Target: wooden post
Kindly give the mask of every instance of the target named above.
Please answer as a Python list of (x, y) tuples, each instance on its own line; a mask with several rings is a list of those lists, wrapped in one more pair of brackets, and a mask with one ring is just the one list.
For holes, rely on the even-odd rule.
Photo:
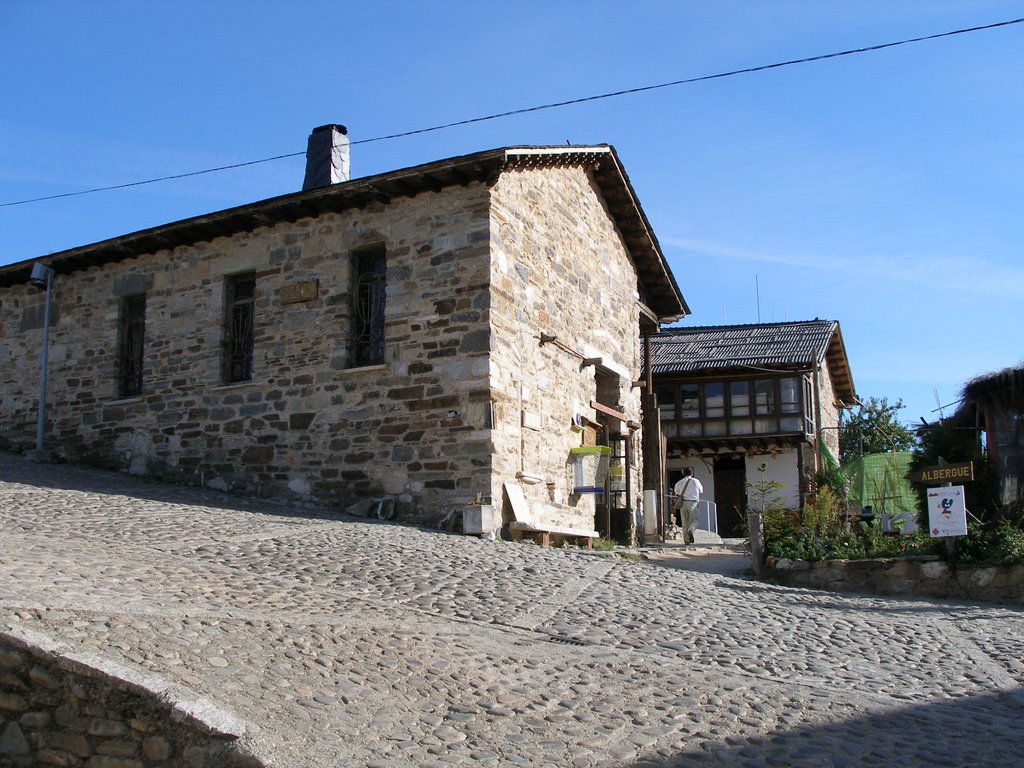
[(642, 397), (643, 422), (642, 427), (642, 451), (643, 459), (642, 486), (643, 490), (658, 490), (656, 509), (644, 509), (644, 515), (656, 515), (659, 522), (658, 529), (660, 533), (663, 528), (661, 521), (663, 517), (661, 488), (664, 471), (660, 414), (655, 394), (645, 393)]
[[(945, 536), (944, 540), (947, 558), (948, 563), (954, 563), (955, 561), (957, 545), (956, 544), (956, 536)], [(939, 462), (939, 466), (944, 466), (948, 463), (941, 455), (938, 460)], [(943, 482), (941, 487), (952, 487), (952, 482)]]
[(748, 514), (748, 526), (750, 534), (750, 540), (752, 564), (752, 569), (754, 577), (760, 577), (763, 571), (765, 556), (765, 549), (763, 519), (760, 513), (752, 512)]

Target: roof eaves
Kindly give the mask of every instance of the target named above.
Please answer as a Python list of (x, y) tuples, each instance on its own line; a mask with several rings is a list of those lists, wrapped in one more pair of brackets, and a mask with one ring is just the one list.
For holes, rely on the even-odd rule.
[(521, 146), (488, 150), (370, 176), (315, 189), (291, 193), (215, 212), (172, 222), (0, 268), (0, 287), (28, 281), (34, 261), (42, 261), (60, 274), (185, 245), (191, 245), (285, 221), (291, 221), (447, 187), (481, 181), (490, 182), (506, 169), (565, 164), (589, 164), (636, 264), (645, 301), (662, 322), (674, 322), (690, 312), (646, 216), (613, 147), (606, 145), (557, 147)]
[(482, 180), (486, 181), (500, 173), (506, 161), (505, 150), (498, 149), (452, 158), (339, 183), (316, 189), (294, 192), (210, 213), (187, 218), (13, 264), (0, 268), (0, 287), (26, 281), (34, 262), (41, 261), (61, 273), (165, 249), (202, 242), (285, 221), (293, 221), (331, 211), (337, 211), (425, 191)]

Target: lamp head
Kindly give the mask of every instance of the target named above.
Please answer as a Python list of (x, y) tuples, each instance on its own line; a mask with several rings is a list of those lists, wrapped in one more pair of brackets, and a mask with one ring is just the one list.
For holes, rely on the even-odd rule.
[(35, 287), (44, 291), (52, 281), (54, 273), (53, 269), (37, 261), (33, 266), (29, 282)]

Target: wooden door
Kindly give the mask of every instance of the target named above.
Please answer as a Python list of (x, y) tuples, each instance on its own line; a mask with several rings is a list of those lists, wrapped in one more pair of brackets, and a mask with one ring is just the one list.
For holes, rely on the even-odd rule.
[(714, 464), (715, 501), (717, 508), (719, 535), (725, 538), (741, 538), (747, 535), (745, 522), (746, 510), (746, 486), (745, 463), (744, 458), (717, 457)]

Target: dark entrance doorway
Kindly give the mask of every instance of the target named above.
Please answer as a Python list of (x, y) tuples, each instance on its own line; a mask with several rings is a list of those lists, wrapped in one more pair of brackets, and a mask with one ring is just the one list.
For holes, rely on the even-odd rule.
[(714, 469), (715, 501), (717, 508), (719, 535), (724, 538), (741, 538), (746, 536), (745, 516), (746, 504), (746, 484), (745, 461), (742, 457), (738, 458), (723, 456), (715, 458)]

